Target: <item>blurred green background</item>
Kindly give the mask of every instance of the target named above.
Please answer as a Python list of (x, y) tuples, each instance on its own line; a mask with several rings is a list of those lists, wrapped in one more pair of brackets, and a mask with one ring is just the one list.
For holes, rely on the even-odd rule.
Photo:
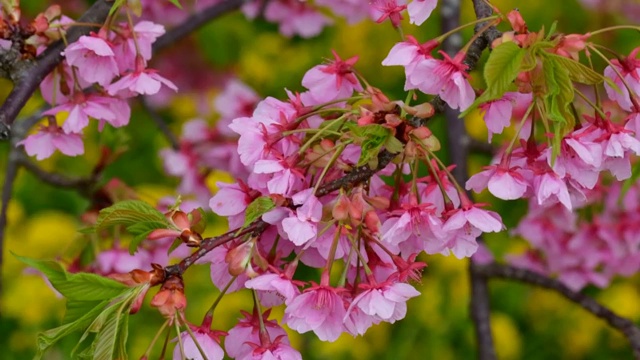
[[(247, 22), (242, 14), (235, 13), (217, 20), (199, 31), (193, 38), (197, 51), (216, 73), (234, 73), (263, 96), (285, 97), (284, 89), (303, 91), (300, 81), (306, 70), (332, 56), (330, 49), (336, 49), (343, 59), (355, 55), (361, 56), (356, 66), (372, 85), (381, 88), (391, 99), (404, 99), (402, 67), (383, 67), (379, 64), (399, 37), (389, 23), (377, 24), (367, 21), (351, 27), (340, 20), (314, 39), (285, 38), (278, 34), (276, 26), (263, 21)], [(42, 183), (24, 169), (19, 174), (11, 201), (2, 268), (3, 291), (0, 306), (0, 347), (3, 359), (30, 359), (34, 353), (36, 333), (59, 325), (64, 311), (64, 300), (56, 297), (39, 276), (24, 273), (24, 268), (9, 251), (35, 258), (53, 258), (64, 256), (80, 238), (78, 217), (90, 203), (74, 191), (57, 189)], [(322, 343), (312, 334), (289, 333), (293, 346), (301, 351), (305, 359), (466, 359), (476, 357), (473, 330), (469, 317), (469, 288), (466, 261), (438, 256), (422, 257), (430, 265), (425, 269), (422, 284), (416, 285), (423, 295), (410, 301), (407, 318), (393, 325), (375, 325), (363, 338), (344, 335), (334, 343)], [(499, 359), (622, 359), (632, 357), (626, 340), (599, 320), (552, 292), (515, 283), (493, 280), (491, 284), (492, 326)], [(158, 151), (168, 146), (143, 110), (136, 106), (130, 126), (114, 131), (128, 140), (129, 153), (107, 168), (105, 178), (117, 177), (137, 190), (142, 199), (154, 203), (164, 195), (175, 195), (176, 179), (164, 177)], [(492, 2), (505, 12), (517, 6), (533, 31), (558, 21), (558, 32), (578, 33), (628, 21), (620, 14), (588, 11), (575, 0), (503, 1)], [(586, 292), (624, 316), (637, 321), (640, 317), (640, 295), (638, 276), (630, 279), (618, 279), (606, 290), (587, 288)], [(210, 282), (208, 267), (194, 266), (185, 277), (188, 301), (187, 318), (197, 324), (217, 295)], [(147, 307), (131, 318), (129, 343), (132, 359), (141, 356), (163, 320), (157, 312)], [(87, 155), (78, 159), (56, 155), (40, 164), (43, 168), (73, 176), (87, 175), (98, 157), (97, 146), (86, 143)], [(235, 324), (240, 315), (238, 311), (251, 309), (250, 293), (226, 295), (215, 313), (214, 328), (227, 330)], [(162, 113), (170, 122), (171, 128), (179, 135), (182, 123), (198, 115), (195, 96), (187, 93), (178, 95)], [(623, 31), (601, 35), (595, 40), (625, 54), (640, 44), (638, 32)], [(497, 201), (482, 193), (477, 199), (494, 204), (493, 209), (501, 213), (507, 227), (514, 227), (526, 210), (526, 203)], [(499, 258), (505, 253), (522, 251), (526, 246), (524, 241), (504, 233), (487, 235), (487, 244)], [(420, 28), (404, 23), (404, 32), (425, 41), (438, 35), (439, 17), (435, 14)], [(466, 120), (469, 132), (482, 141), (486, 141), (486, 130), (478, 114), (474, 112)], [(51, 359), (66, 359), (76, 339), (68, 338), (46, 356)], [(24, 16), (31, 16), (44, 9), (46, 0), (23, 0)], [(213, 218), (205, 235), (215, 235), (225, 230), (225, 222)], [(472, 156), (469, 165), (472, 172), (487, 164), (487, 156)], [(462, 22), (474, 20), (471, 1), (463, 1)], [(207, 179), (213, 191), (215, 181), (229, 180), (228, 175), (215, 170)], [(0, 170), (5, 168), (8, 143), (0, 144)], [(437, 134), (443, 135), (444, 121), (438, 118), (431, 126)], [(34, 98), (24, 111), (25, 115), (39, 107), (43, 102)], [(12, 85), (4, 80), (0, 85), (0, 98), (6, 96)], [(206, 96), (213, 112), (212, 101), (217, 90), (213, 88)], [(482, 81), (480, 73), (474, 72), (471, 77), (478, 85)], [(93, 130), (86, 138), (105, 140)], [(68, 1), (77, 9), (81, 9), (83, 1)], [(283, 309), (278, 308), (271, 316), (280, 319)], [(469, 29), (463, 32), (466, 40), (472, 35)]]

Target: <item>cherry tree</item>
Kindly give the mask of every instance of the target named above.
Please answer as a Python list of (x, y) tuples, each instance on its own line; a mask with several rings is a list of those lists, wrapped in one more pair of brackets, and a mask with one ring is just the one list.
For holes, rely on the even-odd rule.
[[(313, 332), (320, 341), (332, 342), (345, 333), (359, 337), (381, 322), (394, 323), (408, 316), (407, 301), (421, 295), (415, 286), (432, 256), (469, 259), (470, 305), (480, 359), (496, 358), (490, 326), (489, 279), (502, 278), (552, 289), (626, 335), (635, 356), (640, 358), (640, 330), (637, 325), (581, 292), (587, 285), (605, 289), (614, 278), (634, 276), (640, 269), (640, 189), (636, 156), (640, 154), (640, 41), (630, 53), (621, 54), (603, 45), (601, 35), (614, 31), (639, 31), (637, 26), (616, 26), (579, 34), (563, 34), (560, 23), (534, 30), (526, 24), (527, 13), (497, 8), (486, 0), (469, 1), (477, 20), (460, 25), (458, 1), (426, 0), (320, 0), (309, 2), (293, 0), (98, 0), (77, 20), (65, 16), (64, 4), (51, 6), (33, 19), (22, 18), (19, 0), (3, 0), (0, 21), (0, 75), (13, 81), (13, 88), (0, 107), (0, 136), (11, 144), (2, 193), (0, 228), (4, 231), (15, 178), (21, 166), (52, 186), (82, 189), (91, 202), (79, 231), (94, 239), (84, 245), (93, 255), (68, 262), (28, 258), (28, 249), (11, 249), (20, 260), (41, 273), (66, 300), (67, 311), (61, 325), (38, 334), (38, 358), (59, 341), (74, 332), (82, 335), (71, 356), (105, 359), (150, 356), (162, 334), (174, 340), (169, 351), (177, 359), (301, 359), (301, 354), (291, 345), (284, 327), (300, 333)], [(163, 66), (161, 50), (179, 41), (203, 25), (233, 11), (241, 11), (249, 22), (258, 19), (275, 24), (282, 37), (312, 38), (337, 21), (372, 21), (399, 35), (394, 47), (378, 50), (386, 55), (380, 66), (402, 67), (405, 97), (393, 99), (357, 70), (359, 58), (326, 48), (326, 58), (299, 78), (301, 92), (284, 89), (277, 97), (263, 97), (236, 78), (228, 79), (214, 101), (219, 118), (213, 125), (202, 119), (186, 120), (178, 137), (155, 111), (180, 92), (203, 93), (209, 84), (190, 79), (186, 70)], [(135, 126), (131, 108), (135, 103), (148, 111), (170, 146), (159, 153), (167, 177), (179, 178), (178, 197), (148, 204), (119, 179), (105, 179), (104, 171), (117, 159), (128, 161), (124, 148), (104, 146), (89, 178), (76, 178), (43, 170), (36, 162), (54, 156), (82, 156), (93, 143), (88, 131)], [(146, 297), (165, 320), (144, 354), (127, 354), (128, 320), (140, 310)], [(187, 318), (184, 274), (197, 265), (210, 267), (211, 289), (218, 297), (201, 319)], [(237, 308), (239, 321), (233, 328), (219, 328), (214, 315), (217, 305), (233, 292), (251, 292), (253, 308)], [(495, 259), (482, 238), (485, 234), (504, 232), (524, 238), (529, 244), (528, 251)], [(527, 202), (528, 211), (515, 227), (508, 228), (491, 204), (478, 202), (473, 195), (485, 191), (498, 200)], [(465, 131), (464, 116), (480, 112), (488, 133), (488, 143), (471, 139)], [(403, 23), (417, 28), (435, 18), (441, 7), (442, 34), (403, 34)], [(203, 235), (211, 212), (227, 220), (229, 231), (211, 236)], [(468, 155), (475, 150), (493, 158), (480, 172), (468, 174)], [(231, 174), (234, 182), (218, 184), (214, 194), (206, 183), (206, 175), (215, 168)], [(27, 117), (18, 118), (31, 96), (41, 96), (47, 105)], [(446, 135), (436, 135), (430, 128), (438, 115), (446, 118)], [(277, 320), (270, 316), (272, 307), (284, 308), (284, 316)], [(459, 32), (472, 27), (475, 35), (464, 40)], [(588, 6), (602, 8), (614, 5), (586, 0)], [(625, 3), (625, 11), (638, 13), (637, 6)]]

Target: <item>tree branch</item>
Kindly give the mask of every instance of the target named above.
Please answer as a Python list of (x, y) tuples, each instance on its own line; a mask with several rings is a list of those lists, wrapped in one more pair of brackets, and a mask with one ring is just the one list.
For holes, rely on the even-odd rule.
[(180, 146), (178, 139), (161, 116), (153, 109), (149, 105), (144, 97), (140, 97), (140, 103), (143, 109), (148, 113), (150, 117), (157, 127), (167, 140), (171, 146), (173, 150), (179, 150)]
[(640, 329), (630, 320), (618, 315), (608, 308), (602, 305), (595, 300), (581, 293), (572, 290), (558, 280), (553, 279), (532, 271), (508, 265), (493, 263), (488, 265), (476, 265), (476, 271), (483, 276), (488, 277), (500, 278), (508, 280), (515, 280), (556, 291), (569, 300), (580, 306), (597, 317), (604, 320), (612, 327), (623, 333), (627, 338), (630, 343), (636, 358), (640, 358)]
[[(219, 246), (250, 233), (254, 237), (259, 236), (270, 225), (262, 220), (258, 219), (245, 228), (240, 228), (232, 230), (222, 235), (203, 239), (199, 249), (175, 265), (165, 267), (165, 279), (172, 275), (181, 275), (192, 265), (199, 259), (215, 248)], [(366, 165), (356, 168), (343, 177), (327, 183), (320, 187), (316, 193), (316, 196), (321, 197), (341, 188), (347, 188), (355, 186), (366, 181), (370, 178), (377, 172), (385, 168), (397, 154), (392, 154), (384, 149), (378, 156), (378, 165), (375, 169), (371, 169)]]
[(155, 53), (176, 42), (182, 39), (194, 31), (198, 29), (210, 21), (220, 16), (237, 9), (250, 0), (224, 0), (193, 15), (192, 15), (179, 25), (173, 28), (157, 39), (153, 46), (153, 52)]
[[(12, 125), (19, 113), (45, 77), (62, 61), (63, 57), (60, 53), (65, 49), (65, 44), (60, 40), (49, 46), (42, 54), (37, 57), (32, 66), (17, 77), (18, 79), (9, 95), (0, 108), (0, 140), (7, 139), (10, 135)], [(113, 2), (112, 0), (99, 0), (77, 20), (78, 22), (87, 23), (103, 23), (106, 19)], [(82, 36), (87, 34), (91, 31), (96, 29), (96, 27), (86, 26), (74, 26), (67, 33), (66, 38), (68, 43), (72, 43)]]
[(17, 148), (17, 144), (26, 134), (29, 129), (40, 120), (40, 111), (38, 114), (25, 119), (15, 129), (16, 136), (11, 139), (7, 166), (4, 172), (4, 181), (1, 194), (0, 205), (0, 294), (2, 294), (2, 276), (4, 241), (7, 225), (7, 216), (8, 206), (11, 199), (14, 184), (19, 168), (19, 157), (21, 150)]
[[(490, 307), (488, 283), (486, 278), (477, 272), (475, 264), (471, 261), (469, 265), (470, 283), (471, 289), (470, 310), (478, 346), (478, 358), (484, 360), (491, 360), (496, 358), (490, 324)], [(470, 139), (466, 131), (464, 123), (459, 117), (459, 111), (449, 108), (440, 97), (436, 97), (432, 102), (436, 110), (444, 114), (446, 121), (449, 149), (452, 163), (456, 165), (453, 174), (459, 184), (464, 184), (468, 178), (467, 163), (470, 145)], [(463, 61), (468, 67), (469, 72), (475, 67), (483, 52), (492, 41), (486, 36), (500, 36), (494, 26), (473, 41)], [(445, 33), (459, 26), (460, 0), (444, 0), (441, 9), (442, 22), (441, 31)], [(457, 53), (462, 45), (461, 35), (457, 33), (448, 37), (442, 44), (443, 50), (452, 57)], [(472, 0), (477, 19), (492, 16), (492, 8), (483, 0)], [(476, 33), (485, 26), (486, 22), (475, 25)]]
[(43, 182), (56, 187), (70, 189), (76, 189), (83, 193), (96, 182), (96, 176), (92, 176), (84, 178), (70, 177), (57, 173), (45, 171), (29, 159), (23, 151), (19, 150), (16, 159), (17, 163), (22, 166)]

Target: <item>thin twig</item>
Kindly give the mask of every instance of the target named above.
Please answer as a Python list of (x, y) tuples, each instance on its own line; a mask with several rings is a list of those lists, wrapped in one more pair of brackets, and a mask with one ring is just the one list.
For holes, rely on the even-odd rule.
[[(37, 57), (32, 66), (27, 68), (24, 73), (17, 76), (18, 81), (0, 108), (0, 140), (7, 139), (11, 133), (11, 126), (15, 120), (19, 113), (45, 77), (62, 61), (63, 57), (61, 53), (64, 49), (65, 45), (62, 41), (57, 41), (48, 47), (42, 54)], [(82, 23), (101, 24), (106, 20), (113, 1), (103, 0), (99, 0), (81, 16), (77, 21)], [(87, 34), (91, 31), (96, 29), (96, 27), (86, 26), (74, 26), (67, 32), (66, 39), (68, 43), (74, 42), (83, 35)]]
[(634, 322), (615, 313), (610, 309), (602, 305), (595, 300), (581, 293), (572, 290), (559, 281), (529, 270), (508, 265), (494, 263), (486, 265), (476, 265), (476, 272), (488, 278), (500, 278), (510, 280), (515, 280), (556, 291), (567, 299), (580, 306), (595, 316), (606, 321), (612, 327), (623, 333), (630, 343), (634, 353), (635, 357), (640, 359), (640, 328), (634, 324)]
[(147, 101), (144, 97), (140, 97), (140, 103), (143, 108), (148, 114), (157, 127), (161, 132), (174, 150), (178, 150), (180, 147), (179, 140), (171, 130), (165, 121), (154, 109), (150, 107)]

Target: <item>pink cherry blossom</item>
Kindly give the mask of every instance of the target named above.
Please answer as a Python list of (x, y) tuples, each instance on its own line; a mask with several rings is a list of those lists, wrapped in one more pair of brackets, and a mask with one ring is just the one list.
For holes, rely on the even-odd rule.
[(252, 352), (244, 354), (245, 355), (236, 358), (236, 360), (302, 360), (301, 354), (287, 343), (280, 340), (284, 338), (284, 336), (277, 338), (268, 346), (259, 346), (256, 344), (249, 344), (256, 348)]
[(236, 118), (241, 117), (250, 117), (252, 114), (259, 100), (259, 98), (255, 91), (245, 84), (235, 78), (227, 82), (222, 92), (215, 98), (214, 103), (216, 110), (221, 116), (221, 121), (227, 123)]
[[(206, 356), (206, 359), (215, 360), (222, 360), (224, 357), (224, 351), (219, 343), (219, 335), (208, 329), (199, 327), (193, 330), (195, 341), (197, 341)], [(183, 331), (180, 335), (184, 351), (184, 356), (183, 358), (179, 344), (176, 344), (174, 349), (173, 356), (174, 360), (184, 360), (188, 359), (197, 360), (205, 360), (189, 332)]]
[(443, 226), (443, 231), (449, 232), (451, 237), (447, 242), (446, 247), (454, 252), (454, 255), (459, 258), (471, 256), (476, 251), (478, 246), (475, 239), (483, 232), (499, 232), (503, 230), (504, 226), (500, 217), (497, 213), (479, 208), (477, 204), (472, 204), (469, 199), (461, 195), (462, 199), (462, 207), (446, 213), (448, 217)]
[(111, 96), (118, 94), (121, 96), (128, 97), (139, 95), (152, 95), (158, 93), (163, 84), (164, 85), (177, 92), (177, 87), (169, 80), (157, 74), (156, 70), (150, 69), (144, 69), (126, 74), (108, 87), (108, 91)]
[(105, 275), (116, 273), (126, 273), (135, 269), (143, 269), (150, 268), (150, 254), (144, 249), (139, 249), (133, 256), (126, 249), (110, 249), (99, 253), (95, 261), (96, 263), (98, 272)]
[(302, 85), (306, 87), (309, 91), (300, 95), (305, 105), (315, 105), (332, 101), (338, 99), (351, 97), (354, 91), (364, 91), (353, 70), (353, 66), (357, 61), (359, 57), (355, 56), (343, 61), (334, 50), (333, 52), (335, 60), (327, 65), (318, 65), (307, 71), (302, 80)]
[(91, 94), (87, 95), (81, 92), (75, 92), (68, 103), (63, 103), (43, 113), (45, 115), (55, 115), (61, 111), (65, 111), (69, 112), (67, 119), (63, 125), (63, 129), (67, 132), (72, 133), (80, 133), (89, 123), (89, 117), (95, 118), (103, 122), (108, 122), (115, 126), (122, 126), (128, 124), (130, 113), (129, 105), (119, 99)]
[(346, 317), (353, 307), (357, 306), (365, 314), (376, 317), (384, 321), (392, 323), (399, 320), (403, 319), (406, 314), (406, 301), (411, 298), (421, 294), (409, 284), (390, 281), (385, 281), (384, 283), (375, 285), (365, 284), (361, 284), (361, 288), (366, 289), (354, 299), (348, 309)]
[[(304, 38), (309, 38), (318, 35), (324, 27), (332, 23), (331, 19), (320, 12), (313, 6), (307, 3), (294, 0), (276, 0), (267, 2), (264, 12), (265, 19), (279, 24), (279, 29), (280, 33), (288, 37), (298, 35)], [(246, 3), (242, 8), (245, 15), (252, 19), (258, 16), (260, 12), (262, 2), (257, 1)]]
[[(488, 129), (488, 141), (491, 142), (492, 136), (494, 134), (501, 134), (503, 129), (510, 126), (512, 117), (518, 117), (516, 108), (524, 108), (526, 110), (529, 106), (532, 100), (532, 93), (523, 94), (515, 92), (506, 92), (501, 99), (491, 101), (487, 103), (480, 105), (480, 110), (484, 112), (483, 118)], [(523, 112), (520, 116), (524, 116)]]
[(84, 146), (81, 135), (76, 133), (68, 133), (55, 124), (55, 120), (50, 120), (49, 126), (40, 126), (38, 132), (17, 143), (17, 145), (23, 145), (27, 154), (31, 157), (35, 155), (37, 160), (42, 160), (48, 158), (57, 150), (68, 156), (74, 156), (84, 154)]
[(420, 26), (430, 16), (432, 12), (435, 8), (437, 4), (437, 0), (414, 0), (408, 4), (407, 9), (410, 19), (410, 23)]
[[(260, 335), (260, 320), (255, 312), (252, 314), (241, 310), (243, 316), (235, 326), (229, 330), (225, 340), (225, 348), (228, 356), (232, 358), (239, 359), (247, 358), (253, 353), (254, 347), (252, 344), (261, 344)], [(274, 320), (267, 320), (271, 311), (268, 310), (262, 314), (262, 321), (270, 339), (281, 339), (277, 341), (285, 345), (289, 343), (285, 330)]]
[(261, 300), (262, 306), (271, 307), (279, 305), (283, 303), (288, 304), (296, 296), (300, 294), (297, 283), (292, 280), (291, 276), (281, 272), (277, 272), (275, 273), (265, 273), (245, 282), (245, 287), (251, 289), (260, 290), (259, 293), (276, 295), (274, 296), (262, 296)]
[(320, 221), (322, 217), (322, 205), (319, 201), (313, 194), (313, 189), (308, 189), (295, 194), (292, 198), (295, 205), (302, 205), (295, 210), (295, 216), (288, 217), (282, 220), (282, 226), (288, 237), (294, 244), (300, 246), (314, 239), (317, 235), (317, 225)]
[(405, 86), (405, 90), (417, 89), (420, 82), (423, 81), (421, 73), (416, 73), (416, 69), (417, 65), (426, 60), (433, 59), (430, 52), (438, 46), (438, 42), (432, 39), (421, 45), (412, 35), (407, 35), (405, 42), (401, 42), (394, 45), (387, 56), (381, 63), (385, 66), (392, 66), (397, 65), (404, 66), (406, 79)]
[(289, 327), (301, 333), (312, 331), (317, 335), (320, 340), (333, 342), (341, 335), (344, 330), (343, 319), (346, 313), (344, 303), (342, 299), (338, 294), (338, 290), (327, 285), (320, 285), (315, 284), (310, 288), (305, 290), (302, 294), (295, 297), (287, 306), (283, 320)]
[(505, 200), (512, 200), (521, 198), (526, 192), (529, 186), (527, 181), (517, 167), (510, 168), (506, 165), (500, 164), (485, 167), (485, 170), (472, 176), (467, 180), (466, 187), (467, 190), (473, 189), (477, 194), (486, 188), (496, 197)]
[[(615, 59), (611, 60), (612, 66), (614, 66), (618, 73), (610, 66), (606, 67), (603, 74), (614, 82), (620, 92), (617, 91), (605, 82), (604, 84), (608, 97), (618, 103), (623, 110), (631, 111), (633, 106), (636, 112), (640, 111), (638, 101), (638, 97), (640, 93), (640, 61), (637, 57), (640, 51), (640, 47), (633, 50), (628, 57), (621, 60)], [(633, 103), (628, 90), (618, 74), (619, 73), (628, 85), (635, 95), (635, 104)]]
[(113, 78), (119, 74), (114, 52), (111, 45), (103, 38), (99, 35), (94, 34), (87, 36), (82, 36), (75, 42), (69, 45), (63, 52), (67, 62), (78, 69), (78, 75), (88, 82), (91, 83), (95, 82), (101, 85), (105, 86), (109, 84)]
[(403, 19), (401, 12), (405, 10), (407, 7), (405, 4), (406, 0), (372, 0), (372, 6), (375, 11), (374, 17), (377, 23), (381, 23), (388, 18), (391, 22), (392, 26), (396, 28), (400, 26), (400, 24)]
[[(210, 264), (210, 273), (213, 284), (219, 289), (223, 289), (229, 284), (233, 277), (229, 272), (229, 265), (226, 259), (227, 255), (229, 252), (229, 246), (225, 244), (226, 245), (217, 247), (198, 260), (198, 263), (206, 264)], [(243, 288), (245, 283), (248, 279), (247, 273), (242, 273), (232, 282), (227, 291), (229, 293), (237, 291)]]
[(388, 218), (382, 225), (381, 232), (381, 239), (387, 245), (399, 248), (405, 256), (425, 250), (429, 254), (438, 253), (443, 244), (442, 220), (435, 216), (433, 207), (429, 203), (417, 204), (417, 200), (413, 199), (407, 203), (402, 205), (402, 209), (391, 212), (394, 216)]
[(428, 59), (417, 64), (414, 71), (416, 79), (420, 79), (418, 83), (413, 84), (421, 91), (427, 94), (438, 95), (452, 108), (457, 109), (464, 110), (472, 104), (475, 98), (475, 93), (467, 79), (469, 75), (466, 73), (467, 65), (462, 63), (465, 54), (460, 52), (452, 59), (445, 52), (439, 51), (444, 58), (443, 60), (433, 59)]
[(568, 210), (572, 210), (573, 207), (569, 195), (568, 189), (566, 183), (556, 174), (550, 171), (534, 176), (533, 185), (537, 201), (539, 205), (546, 205), (557, 201), (564, 205)]

